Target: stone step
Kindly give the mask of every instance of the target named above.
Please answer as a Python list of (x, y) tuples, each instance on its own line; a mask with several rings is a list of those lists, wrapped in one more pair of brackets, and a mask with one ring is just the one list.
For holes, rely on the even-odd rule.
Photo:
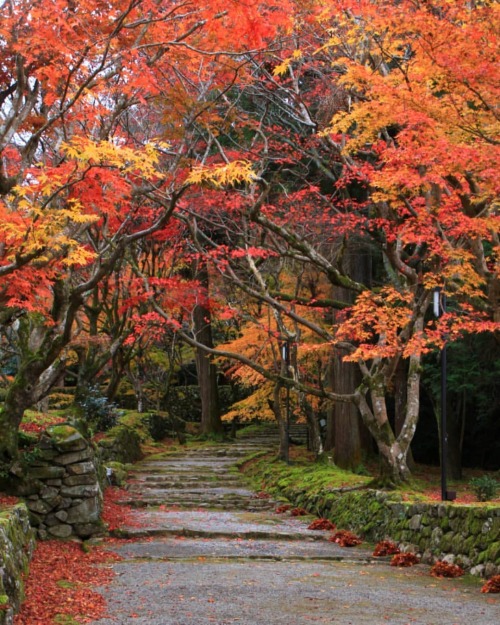
[(138, 509), (149, 509), (160, 508), (175, 509), (189, 511), (214, 511), (237, 512), (243, 509), (247, 512), (274, 511), (275, 507), (265, 503), (256, 500), (240, 501), (230, 502), (232, 501), (200, 501), (192, 502), (167, 499), (145, 499), (126, 501), (121, 502), (130, 505), (130, 507)]
[(253, 560), (265, 559), (295, 561), (331, 561), (354, 562), (388, 562), (390, 558), (373, 558), (369, 549), (358, 547), (352, 550), (347, 550), (334, 543), (320, 540), (306, 542), (265, 539), (247, 539), (215, 538), (209, 541), (201, 541), (194, 538), (185, 537), (183, 541), (170, 537), (158, 537), (156, 540), (125, 542), (116, 546), (115, 550), (125, 559), (180, 560), (191, 558), (216, 559), (239, 559), (243, 558)]
[[(198, 479), (193, 476), (187, 476), (182, 479), (169, 479), (161, 475), (142, 475), (135, 478), (131, 485), (135, 489), (139, 488), (143, 486), (146, 488), (161, 488), (165, 489), (188, 488), (193, 488), (208, 489), (214, 487), (214, 480), (206, 479)], [(216, 483), (226, 487), (231, 486), (238, 486), (242, 484), (241, 480), (237, 478), (219, 476)]]
[(310, 543), (322, 542), (325, 551), (332, 554), (338, 552), (338, 547), (327, 540), (330, 532), (320, 532), (307, 529), (308, 520), (282, 516), (268, 510), (234, 510), (206, 508), (200, 506), (194, 509), (173, 507), (156, 509), (146, 508), (137, 510), (133, 526), (123, 527), (116, 534), (122, 537), (130, 538), (179, 537), (233, 539), (288, 541), (303, 541), (302, 547)]

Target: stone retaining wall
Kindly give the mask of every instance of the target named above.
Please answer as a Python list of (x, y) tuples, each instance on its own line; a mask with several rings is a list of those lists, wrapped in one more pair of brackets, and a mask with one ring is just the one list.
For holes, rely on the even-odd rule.
[(67, 538), (74, 535), (83, 538), (102, 533), (104, 529), (101, 521), (102, 495), (94, 449), (78, 430), (68, 424), (49, 427), (42, 436), (38, 445), (33, 453), (26, 479), (19, 494), (23, 497), (30, 512), (30, 520), (40, 538)]
[(289, 500), (313, 513), (331, 520), (340, 528), (349, 529), (374, 542), (387, 538), (394, 540), (403, 550), (417, 552), (425, 563), (431, 563), (442, 559), (459, 564), (474, 574), (489, 577), (500, 573), (500, 506), (470, 506), (447, 503), (404, 503), (398, 495), (372, 490), (333, 490), (316, 494), (312, 494), (292, 488), (287, 488), (281, 491)]
[(24, 591), (23, 580), (23, 573), (27, 572), (29, 563), (35, 544), (34, 533), (29, 524), (28, 511), (24, 504), (17, 505), (0, 510), (0, 625), (12, 625), (14, 614), (18, 610), (22, 600)]

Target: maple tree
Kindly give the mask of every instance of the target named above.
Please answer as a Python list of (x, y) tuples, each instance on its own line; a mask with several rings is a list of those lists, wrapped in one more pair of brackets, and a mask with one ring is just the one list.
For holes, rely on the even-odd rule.
[[(349, 393), (308, 385), (308, 392), (356, 405), (376, 442), (389, 482), (409, 478), (407, 457), (418, 419), (422, 355), (464, 334), (498, 331), (498, 231), (496, 163), (498, 159), (498, 119), (494, 103), (498, 97), (494, 49), (497, 42), (498, 5), (494, 3), (401, 2), (394, 6), (389, 2), (332, 2), (298, 28), (296, 46), (282, 52), (281, 62), (264, 60), (255, 69), (255, 80), (239, 93), (239, 103), (251, 142), (230, 134), (227, 138), (245, 148), (255, 174), (233, 191), (233, 204), (243, 215), (235, 248), (230, 252), (213, 239), (206, 242), (212, 262), (233, 285), (295, 322), (314, 329), (321, 343), (341, 351), (345, 362), (357, 363), (362, 377)], [(270, 288), (274, 259), (262, 259), (266, 250), (292, 263), (306, 263), (322, 274), (331, 287), (345, 289), (353, 295), (354, 303), (331, 300), (326, 304), (328, 292), (293, 292)], [(371, 256), (372, 274), (358, 279), (344, 262), (345, 241), (357, 240), (362, 254)], [(296, 311), (296, 303), (309, 299), (312, 307), (339, 311), (332, 322), (318, 314), (314, 325)], [(432, 293), (438, 286), (454, 305), (437, 320), (431, 316)], [(398, 431), (390, 423), (387, 400), (397, 384), (401, 394)], [(215, 188), (221, 185), (220, 169), (206, 169), (196, 181)], [(273, 376), (300, 389), (300, 383), (283, 374)], [(253, 282), (244, 281), (249, 272), (254, 276)], [(446, 43), (456, 41), (451, 51)]]
[[(16, 338), (20, 363), (0, 414), (3, 432), (0, 453), (1, 461), (9, 463), (16, 454), (16, 431), (25, 408), (44, 396), (64, 371), (82, 307), (111, 274), (132, 244), (165, 228), (189, 182), (187, 177), (192, 163), (203, 162), (203, 138), (192, 129), (192, 124), (210, 126), (217, 98), (204, 97), (206, 90), (223, 93), (226, 82), (234, 82), (246, 64), (240, 55), (259, 47), (287, 21), (286, 4), (230, 3), (160, 3), (143, 0), (74, 3), (68, 0), (56, 0), (46, 3), (2, 2), (0, 33), (4, 42), (0, 55), (0, 69), (2, 76), (0, 142), (1, 159), (0, 190), (1, 303), (3, 328)], [(256, 15), (270, 18), (256, 21)], [(236, 27), (242, 38), (234, 37)]]
[[(15, 455), (15, 431), (25, 407), (45, 394), (65, 370), (73, 343), (87, 341), (93, 300), (101, 310), (94, 320), (93, 340), (106, 326), (103, 295), (111, 276), (127, 284), (119, 298), (128, 302), (131, 325), (78, 358), (89, 379), (103, 369), (111, 344), (120, 356), (136, 341), (128, 329), (176, 333), (197, 351), (238, 360), (267, 380), (277, 397), (294, 387), (298, 406), (313, 427), (323, 400), (357, 407), (334, 418), (349, 424), (358, 411), (376, 443), (389, 482), (409, 478), (407, 456), (418, 418), (422, 355), (464, 334), (498, 330), (498, 190), (494, 170), (498, 158), (495, 63), (499, 6), (495, 3), (336, 1), (297, 3), (161, 3), (138, 0), (127, 4), (90, 1), (77, 6), (63, 1), (32, 6), (21, 2), (2, 4), (2, 72), (8, 87), (2, 92), (1, 267), (2, 328), (17, 342), (21, 363), (0, 416), (9, 433), (0, 452), (5, 461)], [(213, 325), (252, 333), (249, 300), (275, 320), (268, 337), (275, 351), (284, 340), (293, 346), (293, 368), (277, 357), (262, 363), (247, 354), (216, 348), (199, 330)], [(430, 314), (432, 291), (438, 286), (454, 303), (437, 321)], [(162, 242), (167, 259), (160, 273), (143, 252), (150, 241)], [(181, 273), (196, 264), (206, 268), (204, 280), (185, 279)], [(168, 241), (181, 231), (191, 237), (182, 249)], [(390, 425), (389, 396), (396, 395), (396, 427)], [(351, 456), (361, 441), (342, 439)]]

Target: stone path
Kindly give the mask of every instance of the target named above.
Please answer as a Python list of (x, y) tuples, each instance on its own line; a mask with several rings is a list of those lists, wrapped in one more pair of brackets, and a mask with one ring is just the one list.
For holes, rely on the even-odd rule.
[(500, 602), (491, 596), (479, 594), (479, 584), (458, 580), (435, 580), (428, 575), (428, 567), (418, 566), (411, 569), (396, 569), (372, 557), (366, 545), (346, 550), (327, 540), (329, 533), (307, 530), (310, 520), (276, 513), (276, 502), (258, 497), (246, 487), (234, 466), (237, 459), (265, 446), (275, 447), (276, 439), (270, 434), (195, 451), (189, 451), (161, 460), (147, 460), (136, 465), (129, 487), (130, 499), (137, 506), (134, 518), (123, 534), (128, 539), (111, 546), (125, 558), (113, 566), (117, 575), (110, 586), (102, 590), (108, 603), (109, 617), (95, 621), (94, 625), (291, 625), (318, 623), (350, 625), (500, 625)]

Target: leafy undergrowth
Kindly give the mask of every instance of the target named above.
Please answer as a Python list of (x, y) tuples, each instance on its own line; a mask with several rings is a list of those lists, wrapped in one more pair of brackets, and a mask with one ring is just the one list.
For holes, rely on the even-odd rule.
[(14, 621), (14, 625), (51, 625), (57, 623), (63, 617), (75, 623), (86, 623), (106, 616), (106, 605), (103, 597), (88, 586), (102, 586), (108, 584), (113, 576), (113, 571), (108, 565), (113, 561), (121, 559), (118, 555), (96, 546), (86, 552), (79, 543), (51, 540), (38, 542), (30, 567), (30, 570), (26, 585), (26, 598)]
[[(403, 500), (408, 501), (438, 502), (441, 501), (441, 475), (440, 468), (435, 466), (417, 465), (413, 473), (413, 478), (411, 484), (407, 485), (403, 485), (397, 490), (402, 494)], [(487, 472), (471, 469), (466, 469), (463, 474), (464, 476), (462, 480), (448, 480), (447, 490), (456, 492), (455, 503), (460, 504), (480, 506), (500, 504), (500, 497), (496, 497), (486, 502), (479, 502), (470, 484), (470, 480), (475, 477), (488, 474)], [(491, 473), (493, 478), (498, 477), (498, 473)]]
[(55, 415), (51, 413), (40, 412), (26, 411), (20, 426), (20, 430), (26, 433), (40, 435), (47, 427), (65, 422), (64, 418)]

